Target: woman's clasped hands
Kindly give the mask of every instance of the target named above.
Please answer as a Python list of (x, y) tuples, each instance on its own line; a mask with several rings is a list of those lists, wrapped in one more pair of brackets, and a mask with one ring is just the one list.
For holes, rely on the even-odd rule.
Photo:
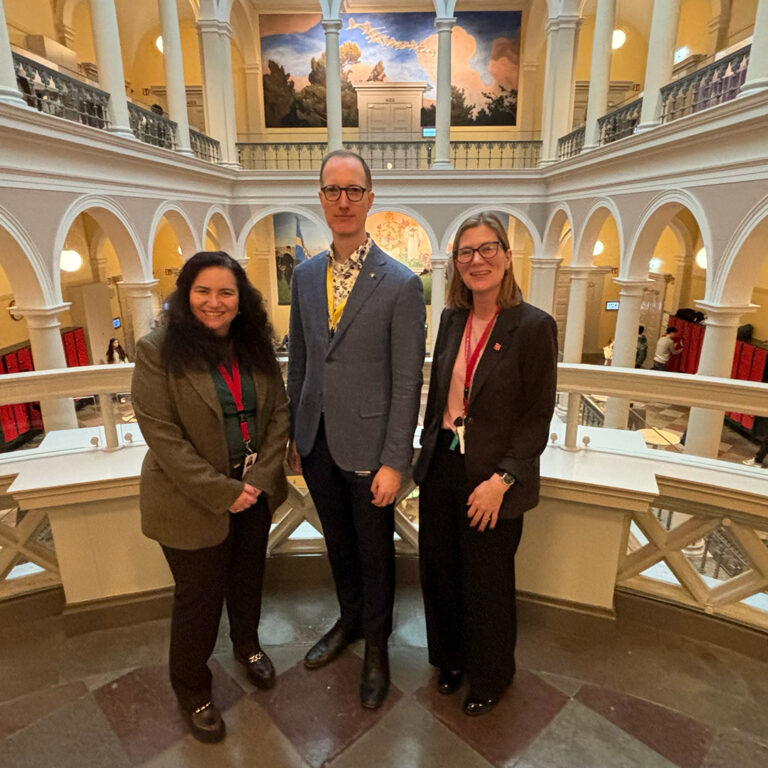
[(244, 485), (243, 490), (229, 508), (230, 513), (236, 513), (244, 511), (255, 504), (260, 494), (260, 489), (257, 488), (245, 482)]

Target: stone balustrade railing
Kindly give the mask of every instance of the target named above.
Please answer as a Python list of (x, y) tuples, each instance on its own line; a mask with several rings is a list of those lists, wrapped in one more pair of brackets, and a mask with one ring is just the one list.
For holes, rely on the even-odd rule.
[(218, 163), (221, 159), (221, 151), (220, 142), (200, 132), (190, 128), (189, 130), (191, 149), (197, 158), (213, 163)]
[(709, 64), (664, 86), (661, 90), (662, 102), (661, 122), (668, 122), (701, 110), (736, 98), (746, 77), (751, 47), (748, 45), (733, 53)]
[(145, 143), (172, 150), (176, 148), (176, 132), (177, 124), (164, 115), (159, 114), (129, 102), (128, 107), (130, 127), (136, 138)]

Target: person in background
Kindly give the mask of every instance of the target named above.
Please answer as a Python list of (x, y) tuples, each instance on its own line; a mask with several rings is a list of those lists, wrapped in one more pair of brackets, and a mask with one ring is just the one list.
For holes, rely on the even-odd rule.
[(604, 361), (604, 365), (608, 366), (611, 365), (613, 354), (614, 340), (610, 339), (607, 345), (603, 347)]
[(419, 457), (413, 475), (420, 487), (419, 516), (420, 571), (426, 618), (429, 662), (438, 668), (437, 690), (445, 695), (457, 691), (465, 674), (470, 682), (462, 710), (471, 717), (491, 711), (514, 677), (516, 637), (515, 557), (523, 526), (523, 513), (539, 504), (539, 457), (546, 447), (555, 403), (557, 360), (557, 328), (552, 316), (523, 301), (513, 273), (507, 230), (493, 213), (482, 213), (463, 221), (454, 240), (452, 275), (436, 341)]
[(679, 340), (679, 332), (677, 328), (673, 326), (668, 326), (665, 333), (657, 342), (652, 369), (655, 370), (666, 371), (668, 363), (672, 356), (680, 354), (684, 348), (681, 340)]
[(287, 498), (287, 485), (283, 464), (288, 436), (289, 409), (280, 371), (273, 351), (272, 333), (261, 296), (250, 284), (241, 266), (225, 252), (200, 252), (184, 263), (163, 317), (163, 325), (138, 341), (132, 391), (137, 421), (148, 446), (141, 472), (139, 500), (143, 534), (159, 542), (175, 581), (169, 657), (170, 681), (187, 724), (196, 740), (218, 742), (225, 736), (225, 724), (211, 697), (211, 674), (207, 662), (216, 644), (222, 607), (226, 603), (235, 660), (244, 666), (250, 681), (259, 688), (270, 688), (275, 682), (275, 668), (261, 647), (258, 634), (267, 541), (273, 511)]
[(128, 363), (129, 361), (125, 351), (117, 338), (110, 338), (105, 357), (106, 363), (109, 364), (113, 364)]
[(768, 453), (768, 436), (767, 436), (760, 439), (760, 444), (758, 450), (753, 458), (743, 460), (742, 463), (747, 466), (763, 467)]
[(648, 344), (647, 338), (644, 334), (644, 326), (640, 325), (638, 328), (638, 333), (635, 363), (635, 368), (642, 368), (647, 356)]

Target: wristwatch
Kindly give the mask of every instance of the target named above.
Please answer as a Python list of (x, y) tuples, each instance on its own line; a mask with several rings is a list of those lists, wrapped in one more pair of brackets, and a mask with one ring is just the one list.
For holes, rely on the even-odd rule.
[(500, 478), (507, 488), (511, 487), (515, 482), (515, 477), (509, 473), (505, 471), (497, 471), (496, 473)]

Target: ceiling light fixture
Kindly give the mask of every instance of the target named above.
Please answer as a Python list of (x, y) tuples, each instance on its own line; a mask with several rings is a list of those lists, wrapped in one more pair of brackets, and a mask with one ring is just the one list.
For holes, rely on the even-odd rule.
[(706, 249), (702, 247), (696, 254), (695, 259), (696, 264), (702, 269), (706, 271), (708, 264)]
[(75, 272), (79, 270), (83, 262), (81, 255), (76, 250), (66, 249), (62, 251), (60, 258), (60, 269), (66, 272)]
[(625, 31), (621, 28), (613, 29), (611, 44), (612, 50), (618, 50), (625, 44), (627, 35)]
[(594, 246), (593, 251), (593, 256), (597, 256), (601, 254), (604, 250), (604, 246), (603, 241), (597, 240)]
[(155, 40), (154, 44), (156, 48), (162, 55), (164, 51), (163, 43), (163, 39), (161, 35), (159, 35)]

